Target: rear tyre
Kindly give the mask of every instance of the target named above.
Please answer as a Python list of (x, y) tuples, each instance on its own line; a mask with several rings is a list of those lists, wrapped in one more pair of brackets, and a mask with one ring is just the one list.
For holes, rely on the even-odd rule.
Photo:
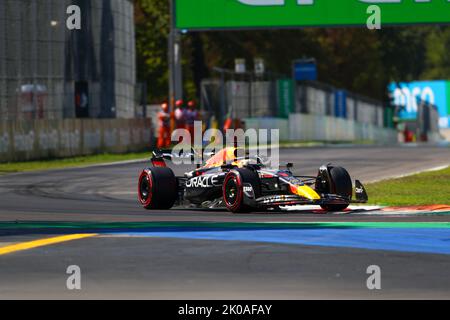
[(139, 201), (144, 208), (148, 210), (166, 210), (172, 208), (178, 197), (178, 187), (177, 180), (173, 172), (170, 168), (160, 167), (152, 167), (144, 170), (139, 177), (138, 194)]
[[(335, 194), (346, 198), (350, 201), (352, 197), (353, 190), (351, 178), (347, 170), (341, 167), (331, 167), (329, 171), (330, 181), (328, 181), (327, 186), (328, 190), (326, 191), (331, 194)], [(322, 209), (332, 212), (341, 211), (345, 210), (349, 206), (349, 204), (326, 205), (321, 205)]]
[(255, 209), (245, 204), (244, 199), (244, 184), (251, 184), (255, 198), (260, 197), (261, 193), (261, 186), (258, 174), (254, 171), (248, 169), (242, 168), (244, 169), (236, 169), (229, 172), (225, 177), (222, 189), (223, 189), (223, 199), (227, 208), (230, 212), (237, 213), (248, 213)]

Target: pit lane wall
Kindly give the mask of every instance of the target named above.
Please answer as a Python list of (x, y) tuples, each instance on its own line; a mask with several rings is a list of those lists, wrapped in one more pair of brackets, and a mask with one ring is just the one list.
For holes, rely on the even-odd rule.
[(305, 114), (290, 114), (289, 119), (273, 118), (245, 118), (246, 128), (265, 129), (280, 129), (280, 141), (290, 141), (294, 142), (301, 141), (346, 142), (371, 141), (376, 143), (387, 144), (397, 143), (398, 139), (396, 131), (392, 129), (381, 127), (371, 124), (358, 122), (342, 118), (338, 118), (319, 115)]
[(151, 146), (153, 135), (151, 119), (67, 119), (65, 120), (45, 120), (0, 122), (0, 162), (9, 162), (88, 155), (102, 153), (120, 153), (141, 151), (147, 149)]

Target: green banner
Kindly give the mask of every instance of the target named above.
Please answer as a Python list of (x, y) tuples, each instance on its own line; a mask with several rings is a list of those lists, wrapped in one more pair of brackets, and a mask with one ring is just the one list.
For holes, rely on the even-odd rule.
[(176, 22), (176, 28), (189, 30), (243, 28), (299, 27), (312, 26), (365, 25), (373, 12), (368, 13), (369, 6), (376, 5), (381, 9), (381, 25), (404, 24), (433, 24), (450, 22), (450, 0), (305, 0), (175, 0)]
[(282, 79), (277, 81), (277, 85), (278, 107), (278, 116), (282, 118), (288, 118), (290, 113), (293, 113), (295, 108), (294, 91), (294, 84), (293, 80), (289, 79)]
[(384, 126), (388, 128), (394, 128), (394, 112), (393, 108), (389, 107), (385, 108), (384, 109)]

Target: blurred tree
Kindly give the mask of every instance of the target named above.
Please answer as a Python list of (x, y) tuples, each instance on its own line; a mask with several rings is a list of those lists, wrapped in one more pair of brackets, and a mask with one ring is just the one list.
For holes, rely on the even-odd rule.
[(425, 41), (427, 36), (430, 31), (430, 27), (426, 26), (410, 26), (408, 27), (389, 27), (382, 29), (379, 33), (381, 44), (381, 55), (386, 71), (385, 77), (389, 81), (410, 81), (419, 79), (425, 67), (425, 53), (426, 55)]
[(169, 11), (169, 2), (158, 0), (135, 0), (135, 7), (136, 41), (137, 63), (137, 73), (138, 81), (145, 81), (149, 87), (148, 98), (149, 102), (158, 103), (167, 100), (168, 93), (168, 73), (167, 40), (169, 32), (169, 22), (170, 18)]
[(428, 35), (426, 41), (426, 67), (422, 75), (423, 78), (432, 80), (445, 79), (450, 79), (450, 27), (435, 27)]
[(192, 97), (195, 96), (199, 97), (201, 88), (200, 87), (201, 81), (209, 76), (209, 71), (206, 62), (204, 47), (204, 40), (202, 34), (198, 33), (190, 33), (190, 44), (191, 50), (190, 65), (192, 76), (192, 80), (195, 87), (195, 92), (191, 92), (187, 93)]
[[(253, 67), (253, 59), (258, 57), (265, 60), (267, 70), (288, 76), (291, 74), (291, 62), (296, 59), (305, 57), (317, 59), (320, 81), (379, 99), (386, 98), (387, 83), (394, 81), (408, 81), (422, 79), (450, 78), (450, 27), (420, 26), (386, 27), (378, 31), (372, 31), (365, 28), (311, 28), (288, 30), (223, 31), (182, 34), (183, 67), (185, 92), (186, 98), (199, 97), (201, 79), (212, 75), (211, 69), (216, 66), (233, 69), (235, 58), (245, 58), (249, 69)], [(149, 101), (157, 102), (167, 99), (168, 85), (167, 40), (169, 29), (169, 1), (153, 0), (135, 0), (138, 79), (149, 84)]]
[(358, 28), (339, 28), (335, 29), (323, 29), (311, 30), (310, 37), (317, 40), (318, 49), (321, 57), (318, 61), (321, 80), (334, 86), (377, 98), (380, 98), (384, 93), (384, 87), (383, 78), (384, 70), (380, 50), (380, 41), (376, 32)]

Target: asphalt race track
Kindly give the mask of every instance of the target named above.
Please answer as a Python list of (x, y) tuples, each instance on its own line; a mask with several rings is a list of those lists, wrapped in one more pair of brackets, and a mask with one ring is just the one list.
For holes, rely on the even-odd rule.
[[(246, 298), (250, 299), (349, 298), (450, 298), (450, 213), (423, 215), (386, 215), (376, 212), (362, 215), (355, 213), (319, 215), (307, 210), (280, 214), (257, 213), (246, 215), (234, 215), (220, 210), (214, 211), (175, 209), (165, 212), (149, 212), (140, 208), (136, 200), (137, 178), (145, 162), (9, 175), (0, 177), (0, 298), (126, 298), (193, 299)], [(341, 146), (281, 150), (282, 162), (294, 162), (296, 174), (315, 175), (319, 166), (330, 162), (347, 168), (353, 177), (368, 182), (450, 165), (450, 147), (363, 147)], [(71, 265), (79, 265), (82, 275), (82, 290), (69, 291), (66, 287), (66, 268)], [(382, 290), (367, 290), (367, 269), (371, 264), (381, 267)], [(56, 238), (54, 243), (21, 251), (5, 249), (31, 241)], [(67, 235), (81, 235), (80, 239), (58, 240)], [(179, 175), (187, 168), (174, 168)]]

